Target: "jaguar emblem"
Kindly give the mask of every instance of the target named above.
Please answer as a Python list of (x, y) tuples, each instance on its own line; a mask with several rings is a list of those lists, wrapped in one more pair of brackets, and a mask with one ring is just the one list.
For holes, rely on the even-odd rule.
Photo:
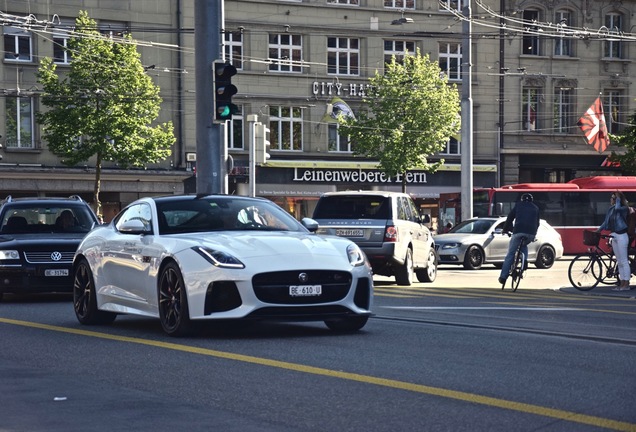
[(306, 283), (309, 279), (309, 277), (307, 273), (303, 272), (298, 274), (298, 280), (302, 283)]

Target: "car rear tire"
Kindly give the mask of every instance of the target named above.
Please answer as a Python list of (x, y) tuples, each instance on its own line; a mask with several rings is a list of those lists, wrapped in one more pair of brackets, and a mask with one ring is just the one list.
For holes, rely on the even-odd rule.
[(468, 248), (465, 255), (464, 264), (464, 268), (471, 270), (476, 270), (480, 269), (484, 261), (484, 255), (482, 251), (479, 247), (473, 245)]
[(87, 259), (81, 259), (75, 267), (73, 278), (73, 305), (76, 316), (79, 322), (86, 325), (109, 324), (113, 322), (116, 318), (117, 314), (111, 312), (99, 311), (97, 304), (94, 278)]
[(158, 283), (158, 304), (160, 321), (164, 332), (171, 336), (184, 336), (189, 334), (193, 331), (193, 326), (189, 316), (189, 309), (187, 299), (187, 295), (184, 281), (179, 268), (175, 262), (170, 262), (165, 266), (161, 272)]
[(540, 269), (548, 269), (552, 267), (554, 263), (555, 259), (555, 252), (553, 248), (549, 245), (545, 245), (540, 248), (537, 255), (537, 259), (535, 263), (536, 267)]
[(407, 248), (405, 259), (403, 264), (397, 267), (395, 271), (395, 278), (398, 285), (408, 286), (412, 285), (414, 277), (414, 267), (412, 254), (412, 250), (409, 248)]
[(363, 328), (366, 324), (368, 320), (368, 316), (356, 316), (354, 317), (350, 317), (338, 319), (328, 320), (324, 321), (326, 326), (330, 329), (334, 331), (341, 332), (352, 332), (357, 331)]
[(430, 283), (435, 281), (437, 274), (438, 259), (435, 251), (432, 247), (429, 252), (427, 263), (427, 267), (422, 269), (418, 269), (415, 271), (418, 281), (426, 283)]

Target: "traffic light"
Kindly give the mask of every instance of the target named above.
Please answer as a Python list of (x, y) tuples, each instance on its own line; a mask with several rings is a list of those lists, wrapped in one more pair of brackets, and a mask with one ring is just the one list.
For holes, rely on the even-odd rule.
[(261, 123), (255, 123), (255, 163), (262, 164), (266, 163), (270, 156), (268, 152), (270, 146), (269, 135), (270, 129)]
[(237, 87), (232, 84), (232, 77), (237, 74), (237, 70), (232, 64), (220, 62), (214, 62), (214, 104), (215, 114), (214, 116), (215, 122), (224, 122), (231, 119), (233, 114), (239, 113), (238, 107), (232, 103), (232, 96), (238, 92)]

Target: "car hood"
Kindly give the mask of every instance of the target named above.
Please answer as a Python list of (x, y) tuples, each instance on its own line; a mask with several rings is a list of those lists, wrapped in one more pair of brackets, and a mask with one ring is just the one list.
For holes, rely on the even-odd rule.
[(434, 237), (435, 244), (450, 243), (462, 243), (468, 239), (474, 240), (480, 238), (486, 238), (489, 236), (486, 234), (482, 234), (460, 233), (453, 233), (449, 234), (440, 234)]
[(348, 240), (333, 236), (323, 236), (307, 233), (279, 231), (268, 231), (264, 232), (250, 231), (242, 233), (203, 233), (180, 235), (183, 239), (187, 238), (198, 245), (221, 249), (237, 257), (244, 258), (266, 258), (271, 261), (282, 255), (288, 259), (290, 255), (299, 256), (319, 256), (326, 259), (335, 255), (346, 256), (346, 245), (353, 243)]
[(57, 244), (64, 243), (73, 243), (78, 244), (86, 234), (84, 233), (71, 233), (57, 234), (54, 236), (40, 234), (4, 234), (0, 235), (0, 246), (5, 246), (8, 244), (18, 242), (23, 245), (30, 244), (41, 244), (43, 243), (48, 244), (53, 243)]

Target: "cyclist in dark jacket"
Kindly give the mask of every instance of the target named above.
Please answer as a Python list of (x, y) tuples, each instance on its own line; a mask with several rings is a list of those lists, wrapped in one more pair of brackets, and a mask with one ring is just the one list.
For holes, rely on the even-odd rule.
[(503, 263), (499, 279), (499, 284), (505, 285), (507, 277), (509, 274), (515, 252), (520, 244), (522, 237), (527, 239), (522, 249), (527, 261), (528, 251), (527, 244), (533, 241), (537, 233), (540, 221), (539, 214), (539, 208), (534, 204), (532, 195), (528, 193), (523, 193), (521, 199), (509, 213), (503, 229), (504, 233), (512, 233), (508, 251)]

